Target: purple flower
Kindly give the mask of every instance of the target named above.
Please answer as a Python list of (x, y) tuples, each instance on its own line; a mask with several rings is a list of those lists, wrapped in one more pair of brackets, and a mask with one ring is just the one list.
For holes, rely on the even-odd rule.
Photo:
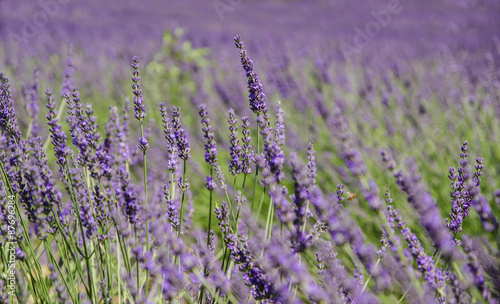
[(34, 137), (38, 136), (39, 130), (38, 121), (39, 107), (38, 102), (39, 92), (39, 73), (36, 67), (33, 72), (33, 83), (29, 89), (29, 93), (25, 92), (25, 89), (23, 85), (23, 94), (28, 96), (25, 97), (26, 101), (25, 107), (27, 112), (30, 119), (31, 127), (31, 131), (30, 136)]
[(411, 253), (415, 259), (419, 271), (424, 274), (424, 279), (441, 295), (443, 295), (446, 284), (446, 275), (442, 269), (438, 269), (435, 265), (435, 261), (430, 256), (426, 255), (422, 246), (419, 240), (416, 235), (412, 233), (410, 228), (406, 227), (406, 222), (402, 220), (397, 209), (395, 212), (395, 219), (398, 225), (398, 228), (400, 228), (404, 238), (407, 242), (409, 246)]
[(116, 195), (119, 201), (119, 207), (123, 208), (124, 213), (131, 224), (136, 224), (140, 219), (140, 206), (137, 198), (137, 194), (134, 188), (130, 184), (130, 178), (129, 173), (125, 170), (124, 166), (120, 166), (117, 171), (117, 175), (119, 183), (115, 188)]
[(294, 187), (295, 191), (292, 199), (294, 203), (295, 218), (293, 223), (294, 225), (292, 244), (297, 249), (295, 250), (301, 251), (305, 249), (304, 247), (300, 247), (305, 239), (305, 234), (302, 230), (302, 226), (306, 223), (306, 216), (308, 196), (308, 189), (310, 185), (310, 181), (307, 176), (304, 166), (300, 163), (298, 157), (294, 154), (290, 154), (290, 165), (292, 169), (292, 176), (294, 183)]
[(400, 189), (407, 194), (407, 200), (415, 209), (420, 216), (420, 220), (423, 226), (429, 234), (431, 239), (434, 241), (434, 246), (441, 251), (445, 257), (450, 257), (454, 255), (455, 244), (452, 236), (444, 227), (437, 204), (429, 193), (421, 179), (421, 176), (418, 172), (417, 164), (414, 159), (408, 159), (406, 163), (408, 171), (406, 175), (399, 170), (395, 170), (395, 166), (387, 151), (382, 153), (383, 159), (386, 164), (388, 169), (392, 172)]
[(93, 115), (93, 111), (90, 104), (89, 104), (84, 108), (80, 100), (79, 93), (75, 90), (72, 94), (72, 99), (68, 98), (67, 102), (68, 114), (67, 121), (70, 127), (70, 131), (72, 138), (73, 145), (77, 147), (79, 151), (77, 158), (79, 164), (88, 168), (91, 173), (92, 177), (97, 178), (101, 176), (103, 172), (96, 153), (94, 152), (101, 148), (99, 144), (101, 137), (98, 131), (97, 118)]
[(49, 112), (46, 116), (47, 120), (47, 124), (50, 126), (49, 130), (52, 141), (52, 145), (54, 146), (54, 153), (56, 157), (56, 161), (60, 168), (59, 171), (64, 180), (66, 178), (66, 171), (65, 167), (69, 158), (72, 152), (70, 148), (66, 146), (66, 141), (67, 137), (65, 132), (64, 132), (57, 116), (57, 110), (55, 110), (56, 104), (53, 100), (52, 93), (51, 89), (44, 92), (47, 96), (47, 104), (46, 106)]
[(164, 194), (164, 196), (166, 200), (167, 210), (166, 214), (169, 222), (172, 226), (175, 232), (176, 230), (177, 232), (179, 225), (179, 220), (178, 213), (176, 207), (175, 202), (170, 193), (166, 185), (163, 188)]
[(144, 152), (149, 148), (149, 144), (146, 138), (142, 137), (139, 138), (138, 146), (140, 150)]
[(145, 109), (144, 100), (142, 95), (142, 91), (140, 83), (139, 68), (139, 61), (138, 57), (133, 57), (133, 64), (132, 62), (133, 73), (132, 82), (133, 80), (132, 86), (134, 97), (134, 106), (135, 118), (141, 121), (146, 117), (146, 113)]
[(263, 117), (259, 117), (258, 122), (260, 126), (261, 134), (263, 138), (264, 144), (264, 153), (268, 162), (269, 171), (273, 174), (275, 179), (268, 182), (270, 184), (277, 182), (282, 182), (284, 178), (283, 167), (284, 159), (284, 155), (277, 141), (276, 141), (271, 137), (271, 133), (272, 129), (268, 125), (268, 121)]
[(172, 109), (172, 121), (174, 133), (175, 135), (175, 139), (177, 143), (178, 154), (180, 158), (185, 161), (190, 158), (190, 149), (185, 132), (181, 125), (179, 115), (180, 117), (180, 108), (173, 106)]
[(259, 79), (257, 74), (254, 70), (253, 62), (247, 54), (247, 52), (244, 48), (243, 40), (241, 42), (241, 37), (238, 35), (234, 37), (235, 44), (238, 49), (240, 49), (239, 55), (240, 55), (242, 65), (246, 73), (246, 77), (248, 78), (248, 85), (250, 106), (251, 110), (255, 113), (260, 113), (266, 110), (266, 105), (265, 96), (263, 92), (263, 88), (262, 84)]
[(214, 191), (216, 188), (216, 184), (212, 177), (211, 176), (207, 176), (206, 181), (205, 187), (210, 191)]
[(10, 88), (9, 79), (0, 72), (0, 127), (4, 129), (8, 133), (12, 136), (12, 138), (18, 142), (21, 138), (21, 132), (19, 128), (14, 107)]
[(218, 164), (217, 155), (217, 146), (214, 137), (215, 137), (212, 126), (210, 124), (210, 120), (208, 117), (208, 113), (206, 109), (206, 105), (203, 104), (198, 107), (199, 113), (200, 118), (201, 116), (201, 122), (203, 127), (202, 130), (204, 134), (205, 144), (204, 142), (205, 156), (205, 162), (211, 166), (215, 166)]
[(311, 186), (316, 184), (316, 179), (317, 173), (316, 164), (315, 159), (316, 161), (315, 155), (314, 146), (313, 148), (314, 143), (312, 140), (311, 142), (308, 146), (307, 151), (307, 157), (308, 161), (307, 166), (308, 171), (307, 175), (310, 181)]
[(251, 293), (255, 300), (259, 300), (270, 302), (275, 297), (273, 285), (261, 267), (256, 262), (254, 253), (251, 252), (247, 244), (246, 238), (242, 236), (238, 237), (234, 234), (230, 232), (229, 221), (229, 206), (224, 201), (220, 207), (216, 207), (214, 211), (219, 222), (219, 225), (223, 233), (225, 243), (230, 252), (232, 261), (237, 265), (239, 270), (243, 274), (243, 279), (246, 285), (251, 286)]
[(245, 116), (241, 118), (242, 122), (242, 150), (241, 156), (242, 162), (242, 172), (245, 174), (250, 174), (252, 171), (250, 164), (254, 161), (254, 152), (251, 145), (250, 126), (249, 117)]
[(470, 178), (467, 158), (468, 143), (466, 140), (461, 148), (460, 159), (460, 167), (457, 174), (454, 167), (449, 168), (449, 178), (452, 182), (451, 185), (452, 191), (450, 194), (451, 198), (452, 210), (450, 214), (450, 220), (446, 219), (447, 226), (455, 235), (462, 231), (462, 226), (463, 220), (467, 217), (471, 206), (469, 196), (467, 181)]
[(237, 175), (241, 173), (243, 169), (241, 157), (242, 147), (238, 144), (239, 142), (237, 128), (237, 120), (235, 116), (234, 109), (228, 109), (229, 117), (228, 122), (230, 126), (229, 128), (230, 132), (229, 139), (230, 137), (230, 151), (231, 159), (229, 162), (229, 170), (232, 175)]
[[(101, 228), (103, 232), (106, 232), (108, 217), (111, 213), (109, 209), (109, 201), (107, 195), (104, 194), (99, 185), (95, 185), (93, 193), (92, 193), (94, 201), (95, 209), (95, 219), (97, 223)], [(107, 238), (107, 235), (103, 234), (99, 235), (100, 240)]]
[[(285, 142), (285, 131), (284, 116), (284, 112), (280, 101), (278, 101), (278, 104), (276, 112), (276, 124), (274, 130), (274, 135), (276, 143), (281, 147), (284, 146)], [(284, 159), (284, 154), (283, 157)]]
[(170, 155), (167, 166), (168, 170), (172, 172), (175, 172), (177, 165), (175, 158), (176, 149), (175, 134), (174, 130), (171, 127), (167, 115), (167, 110), (164, 103), (160, 103), (159, 106), (163, 124), (164, 130), (164, 136), (167, 142), (167, 150)]
[(65, 74), (61, 88), (60, 95), (61, 97), (65, 98), (70, 95), (73, 90), (75, 89), (73, 86), (73, 72), (74, 68), (73, 63), (73, 57), (70, 55), (67, 61)]
[(25, 206), (28, 218), (35, 226), (35, 233), (39, 239), (45, 239), (48, 233), (52, 234), (57, 232), (57, 224), (53, 214), (56, 214), (61, 222), (63, 222), (65, 213), (62, 209), (61, 201), (63, 196), (56, 185), (46, 159), (41, 138), (37, 137), (29, 140), (31, 156), (22, 169), (25, 181), (20, 193), (20, 197), (21, 203)]

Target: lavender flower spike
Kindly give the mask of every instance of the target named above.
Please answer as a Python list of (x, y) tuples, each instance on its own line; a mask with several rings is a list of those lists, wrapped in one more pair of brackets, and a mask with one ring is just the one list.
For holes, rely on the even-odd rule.
[(257, 73), (254, 71), (253, 62), (247, 54), (247, 52), (244, 48), (244, 44), (239, 35), (236, 35), (234, 39), (236, 47), (240, 50), (239, 54), (241, 58), (241, 62), (244, 69), (246, 73), (248, 79), (248, 83), (249, 97), (250, 107), (253, 112), (258, 114), (266, 110), (266, 105), (265, 96), (263, 92), (263, 86), (258, 77)]
[(210, 124), (210, 120), (208, 117), (208, 113), (206, 109), (206, 105), (203, 104), (198, 107), (199, 113), (200, 118), (201, 116), (201, 122), (203, 126), (202, 130), (204, 133), (205, 145), (204, 143), (205, 153), (205, 162), (211, 166), (215, 166), (218, 164), (217, 155), (217, 146), (214, 137), (215, 137), (212, 126)]
[(251, 145), (250, 126), (249, 117), (245, 116), (241, 118), (242, 122), (242, 150), (241, 156), (242, 160), (242, 170), (244, 174), (249, 174), (252, 172), (251, 165), (254, 159), (254, 152)]
[(308, 173), (307, 175), (310, 181), (311, 186), (316, 184), (316, 178), (317, 174), (316, 161), (315, 153), (313, 145), (314, 145), (314, 140), (313, 142), (312, 140), (307, 149), (307, 157), (308, 161), (307, 165)]
[(135, 118), (141, 121), (146, 117), (146, 113), (144, 104), (144, 100), (142, 95), (142, 91), (140, 83), (139, 68), (139, 61), (138, 57), (133, 57), (133, 62), (132, 67), (133, 69), (132, 86), (134, 97), (134, 104)]
[(178, 154), (181, 159), (185, 161), (190, 158), (190, 149), (185, 132), (180, 122), (180, 108), (174, 106), (172, 109), (172, 117), (173, 131), (175, 135), (175, 140), (177, 143)]
[(242, 150), (241, 146), (239, 144), (238, 134), (237, 129), (238, 129), (237, 125), (237, 120), (235, 116), (234, 109), (228, 109), (229, 117), (228, 121), (230, 125), (229, 129), (230, 131), (230, 145), (231, 143), (230, 150), (231, 159), (229, 162), (229, 170), (232, 175), (237, 175), (241, 173), (243, 168), (242, 167), (242, 162), (240, 154), (241, 154)]
[(21, 137), (21, 132), (18, 125), (15, 110), (13, 104), (11, 92), (10, 88), (9, 79), (5, 77), (0, 72), (0, 127), (6, 131), (11, 134), (11, 135), (18, 143)]

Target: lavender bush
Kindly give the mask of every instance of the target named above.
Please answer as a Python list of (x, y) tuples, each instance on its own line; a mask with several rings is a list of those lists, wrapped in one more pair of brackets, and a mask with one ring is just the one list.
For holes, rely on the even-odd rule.
[[(118, 57), (108, 67), (119, 62), (130, 77), (125, 82), (120, 73), (101, 77), (112, 83), (106, 91), (94, 90), (101, 85), (78, 62), (81, 54), (70, 52), (64, 75), (45, 78), (46, 72), (36, 68), (29, 80), (9, 80), (9, 73), (22, 78), (11, 64), (0, 75), (0, 245), (0, 303), (500, 303), (499, 221), (500, 199), (499, 150), (500, 87), (494, 66), (500, 55), (500, 48), (485, 55), (469, 49), (463, 58), (446, 53), (441, 57), (412, 59), (408, 64), (360, 55), (361, 61), (347, 61), (331, 54), (305, 50), (295, 52), (282, 46), (273, 52), (248, 49), (240, 36), (234, 37), (232, 52), (222, 61), (209, 57), (209, 48), (193, 47), (180, 31), (164, 33), (161, 50), (146, 60), (133, 56), (128, 66)], [(451, 61), (456, 69), (446, 69)]]

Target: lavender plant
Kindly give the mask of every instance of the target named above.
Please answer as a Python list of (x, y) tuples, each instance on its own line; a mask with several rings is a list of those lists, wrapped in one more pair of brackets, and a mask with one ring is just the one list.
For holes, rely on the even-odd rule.
[[(157, 62), (140, 68), (138, 57), (132, 59), (132, 83), (122, 112), (115, 104), (104, 111), (93, 110), (100, 106), (87, 102), (88, 95), (75, 88), (73, 56), (69, 58), (58, 101), (51, 88), (45, 91), (45, 107), (40, 107), (38, 92), (45, 82), (39, 69), (23, 91), (24, 111), (18, 106), (19, 94), (5, 74), (0, 74), (0, 261), (0, 303), (438, 303), (496, 303), (500, 301), (499, 219), (498, 193), (498, 147), (479, 128), (486, 125), (498, 136), (497, 101), (458, 101), (447, 113), (450, 91), (433, 87), (435, 78), (396, 66), (380, 77), (374, 75), (368, 66), (343, 66), (346, 70), (333, 73), (328, 67), (328, 58), (316, 60), (312, 67), (299, 60), (290, 63), (286, 50), (277, 59), (284, 61), (258, 73), (239, 35), (233, 38), (238, 51), (230, 60), (240, 59), (245, 75), (219, 67), (191, 71), (194, 79), (181, 79), (187, 85), (162, 101), (150, 97), (152, 78), (160, 73)], [(469, 140), (462, 143), (458, 168), (442, 169), (444, 161), (457, 162), (451, 148), (464, 140), (450, 136), (443, 142), (428, 124), (441, 122), (436, 111), (450, 114), (449, 128)], [(216, 80), (221, 70), (234, 82), (247, 83), (248, 97), (242, 85), (231, 88)], [(442, 77), (453, 90), (463, 90), (458, 75)], [(469, 150), (481, 155), (472, 167), (468, 160)], [(428, 136), (438, 139), (419, 146), (418, 140)], [(202, 73), (213, 73), (212, 89)], [(498, 88), (487, 90), (491, 98), (500, 96)], [(384, 147), (381, 161), (373, 152)], [(359, 77), (353, 84), (341, 77)], [(483, 98), (482, 87), (477, 89), (478, 100)], [(185, 94), (172, 101), (169, 97)], [(432, 96), (424, 103), (424, 94)]]

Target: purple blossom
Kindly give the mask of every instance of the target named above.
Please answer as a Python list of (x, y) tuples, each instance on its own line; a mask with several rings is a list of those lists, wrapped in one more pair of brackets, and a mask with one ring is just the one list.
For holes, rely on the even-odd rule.
[(172, 109), (172, 119), (173, 129), (175, 134), (175, 138), (177, 145), (177, 147), (179, 158), (185, 161), (190, 158), (190, 152), (191, 150), (186, 136), (185, 131), (182, 127), (179, 116), (180, 116), (180, 108), (173, 106)]
[(283, 167), (284, 159), (284, 155), (277, 141), (274, 140), (271, 133), (272, 129), (268, 125), (268, 121), (266, 121), (265, 117), (259, 117), (258, 122), (260, 126), (261, 134), (263, 138), (264, 144), (264, 151), (267, 161), (267, 165), (272, 176), (275, 180), (268, 181), (271, 184), (277, 182), (282, 182), (284, 178)]
[(133, 57), (133, 61), (132, 65), (133, 71), (132, 84), (132, 88), (134, 96), (134, 111), (136, 119), (142, 121), (146, 117), (146, 113), (145, 108), (140, 81), (139, 70), (139, 61), (138, 57)]
[(203, 104), (198, 107), (199, 112), (198, 113), (201, 118), (201, 122), (203, 127), (202, 130), (204, 134), (204, 138), (205, 142), (204, 144), (205, 154), (205, 162), (211, 166), (215, 166), (218, 164), (217, 155), (217, 146), (214, 137), (215, 137), (212, 126), (210, 124), (210, 120), (208, 117), (208, 113), (206, 109), (206, 105)]
[[(276, 113), (276, 124), (274, 130), (274, 134), (276, 143), (281, 147), (284, 146), (285, 142), (285, 129), (284, 116), (284, 112), (280, 101), (278, 101), (278, 103)], [(281, 156), (284, 158), (284, 155)]]
[(171, 224), (174, 231), (177, 231), (179, 226), (179, 219), (177, 210), (175, 202), (166, 185), (165, 187), (164, 185), (163, 189), (167, 207), (166, 215), (170, 224)]
[(64, 77), (63, 82), (61, 87), (60, 96), (64, 98), (69, 95), (70, 95), (73, 90), (75, 89), (73, 86), (73, 76), (74, 70), (73, 59), (72, 55), (70, 55), (67, 61), (65, 74)]
[(167, 151), (169, 152), (170, 156), (167, 167), (170, 172), (175, 172), (177, 165), (175, 158), (176, 150), (177, 152), (175, 137), (175, 133), (170, 124), (167, 115), (167, 111), (166, 107), (164, 103), (160, 103), (159, 106), (163, 124), (164, 132), (164, 136), (167, 142)]
[(211, 176), (207, 176), (205, 186), (209, 191), (214, 191), (216, 188), (216, 184), (212, 177)]
[(303, 243), (305, 239), (305, 233), (301, 230), (306, 221), (306, 216), (308, 196), (309, 181), (304, 166), (300, 164), (298, 158), (295, 154), (290, 154), (290, 165), (292, 169), (292, 176), (294, 183), (294, 192), (293, 197), (295, 217), (293, 224), (294, 226), (292, 244), (298, 251), (302, 251), (305, 249)]
[(226, 246), (230, 250), (231, 258), (238, 267), (239, 271), (242, 273), (245, 284), (251, 286), (251, 293), (255, 300), (267, 301), (273, 303), (274, 297), (274, 289), (272, 283), (263, 270), (256, 262), (254, 253), (251, 252), (246, 242), (247, 242), (246, 238), (241, 236), (239, 237), (229, 231), (229, 206), (224, 202), (221, 207), (217, 207), (214, 211), (219, 221), (219, 225), (222, 231)]
[(436, 267), (435, 262), (430, 256), (426, 255), (420, 242), (416, 235), (411, 232), (411, 229), (406, 226), (406, 222), (402, 220), (397, 209), (394, 213), (396, 222), (409, 246), (411, 254), (412, 254), (417, 264), (419, 271), (424, 274), (424, 279), (437, 291), (440, 302), (443, 302), (444, 290), (447, 278), (443, 270)]
[(307, 154), (308, 164), (307, 162), (308, 175), (307, 173), (311, 185), (315, 185), (316, 183), (317, 170), (316, 167), (316, 159), (315, 155), (314, 146), (313, 148), (314, 143), (312, 140), (311, 142), (308, 146), (307, 150)]
[(53, 100), (52, 93), (51, 89), (44, 92), (47, 96), (47, 104), (46, 106), (49, 112), (46, 116), (47, 120), (47, 123), (50, 127), (49, 132), (52, 140), (52, 144), (54, 148), (54, 153), (56, 157), (56, 161), (60, 168), (59, 171), (64, 180), (66, 177), (66, 169), (65, 167), (71, 154), (71, 149), (66, 146), (66, 141), (67, 137), (65, 132), (64, 132), (57, 116), (56, 104)]
[(21, 132), (18, 125), (16, 114), (13, 104), (9, 81), (10, 80), (1, 73), (0, 74), (0, 127), (10, 134), (14, 140), (16, 140), (18, 143), (21, 137)]
[(124, 166), (120, 166), (117, 171), (117, 175), (119, 184), (115, 188), (115, 192), (117, 197), (119, 201), (119, 205), (123, 210), (124, 213), (131, 224), (136, 224), (140, 219), (140, 206), (137, 198), (137, 194), (135, 190), (131, 184), (130, 186), (130, 178), (129, 173), (125, 170)]
[(34, 222), (35, 232), (39, 239), (45, 239), (48, 233), (53, 234), (57, 232), (57, 225), (54, 216), (55, 213), (62, 222), (64, 218), (65, 213), (62, 209), (61, 203), (62, 195), (55, 184), (44, 153), (41, 138), (37, 137), (29, 140), (31, 156), (22, 169), (25, 182), (20, 192), (20, 201), (25, 207), (29, 221)]
[(262, 84), (260, 81), (258, 76), (254, 69), (253, 62), (247, 54), (247, 52), (244, 48), (243, 40), (241, 42), (241, 38), (238, 34), (234, 39), (236, 47), (240, 50), (239, 54), (241, 59), (242, 66), (246, 73), (246, 77), (248, 78), (248, 84), (249, 96), (250, 108), (253, 112), (258, 114), (266, 110), (266, 102)]
[(140, 150), (144, 152), (149, 148), (149, 144), (146, 138), (142, 137), (140, 137), (138, 142), (138, 146)]
[[(39, 132), (38, 120), (39, 108), (38, 102), (39, 92), (39, 73), (36, 67), (33, 72), (33, 83), (29, 89), (29, 93), (25, 92), (24, 93), (28, 97), (25, 97), (26, 101), (26, 110), (30, 119), (31, 132), (30, 135), (34, 137), (38, 136)], [(25, 89), (23, 86), (23, 92)]]
[(230, 126), (229, 128), (230, 132), (229, 139), (230, 137), (230, 151), (231, 159), (229, 162), (229, 170), (232, 175), (237, 175), (241, 173), (243, 169), (241, 155), (242, 149), (239, 143), (237, 128), (237, 120), (235, 116), (234, 109), (228, 109), (229, 117), (228, 122)]
[(250, 126), (249, 117), (245, 116), (241, 118), (242, 122), (242, 150), (241, 156), (242, 160), (242, 172), (245, 174), (250, 174), (252, 171), (250, 164), (254, 161), (254, 152), (251, 145)]
[(410, 159), (406, 162), (408, 173), (404, 175), (401, 170), (396, 170), (391, 157), (385, 150), (382, 155), (387, 167), (393, 174), (400, 189), (407, 194), (407, 201), (413, 206), (420, 216), (420, 220), (423, 226), (429, 234), (434, 243), (435, 247), (441, 251), (445, 257), (450, 257), (454, 255), (455, 244), (452, 236), (444, 227), (437, 204), (432, 197), (421, 180), (421, 176), (418, 172), (417, 165), (414, 159)]

